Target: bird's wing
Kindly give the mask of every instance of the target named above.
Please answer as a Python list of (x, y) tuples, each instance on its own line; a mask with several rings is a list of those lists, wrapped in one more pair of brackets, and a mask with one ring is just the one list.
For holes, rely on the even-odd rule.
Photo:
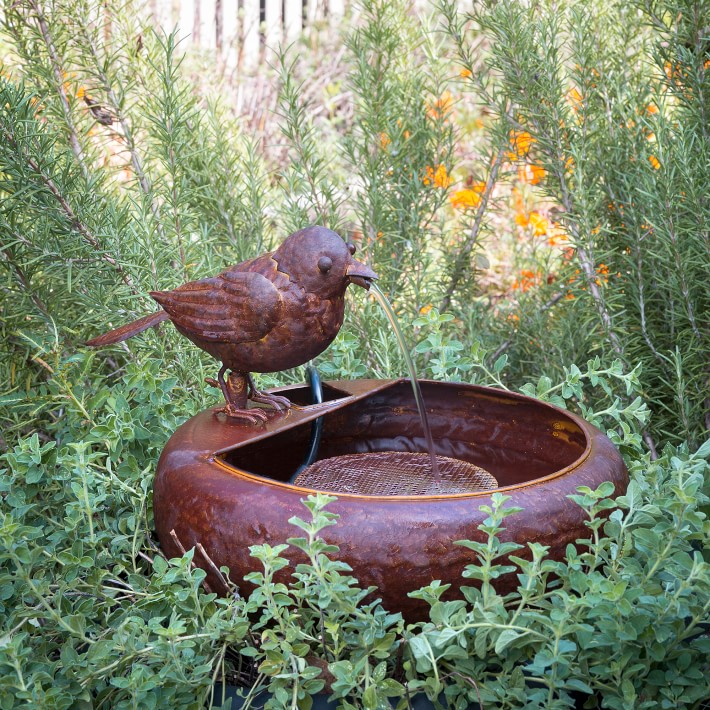
[(218, 276), (185, 284), (172, 291), (154, 292), (150, 294), (162, 307), (178, 327), (201, 339), (212, 342), (241, 343), (262, 339), (278, 322), (281, 315), (281, 296), (272, 282), (259, 273), (228, 270)]

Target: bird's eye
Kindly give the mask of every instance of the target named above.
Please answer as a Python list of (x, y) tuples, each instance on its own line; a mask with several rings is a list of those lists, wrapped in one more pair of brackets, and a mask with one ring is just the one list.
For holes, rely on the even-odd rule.
[(326, 256), (322, 256), (318, 261), (318, 269), (324, 274), (328, 272), (332, 267), (332, 260)]
[(346, 245), (351, 255), (354, 255), (356, 251), (356, 247), (352, 242), (348, 242), (347, 245)]

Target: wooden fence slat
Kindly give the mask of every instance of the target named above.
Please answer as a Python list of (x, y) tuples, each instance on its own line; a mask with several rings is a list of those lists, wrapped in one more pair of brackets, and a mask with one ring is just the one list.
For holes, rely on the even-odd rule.
[(216, 46), (216, 4), (215, 0), (198, 0), (201, 6), (200, 26), (201, 38), (200, 48), (205, 48), (214, 49)]
[(180, 7), (178, 23), (178, 38), (183, 40), (183, 46), (192, 44), (194, 38), (192, 35), (193, 31), (195, 8), (195, 0), (180, 0)]
[(318, 0), (304, 0), (304, 4), (307, 8), (307, 26), (312, 27), (320, 15), (322, 18), (322, 11), (321, 2)]
[(176, 24), (176, 20), (174, 18), (174, 4), (172, 0), (166, 1), (162, 0), (154, 0), (151, 4), (151, 9), (154, 20), (161, 29), (167, 34), (171, 32)]
[(223, 46), (222, 52), (224, 59), (226, 72), (230, 74), (237, 68), (238, 60), (239, 22), (239, 13), (238, 0), (222, 0), (222, 12)]
[(259, 53), (260, 37), (259, 33), (260, 19), (260, 0), (243, 0), (243, 30), (242, 34), (243, 40), (243, 61), (245, 66), (254, 67), (259, 61)]
[[(200, 49), (216, 50), (224, 68), (230, 73), (238, 66), (252, 68), (262, 61), (268, 61), (269, 50), (277, 50), (280, 45), (292, 43), (298, 39), (305, 29), (324, 19), (333, 27), (337, 26), (349, 11), (354, 18), (358, 13), (356, 6), (352, 8), (349, 0), (149, 0), (145, 9), (157, 26), (167, 33), (176, 28), (184, 49), (191, 45)], [(425, 0), (412, 0), (417, 3)]]
[(287, 44), (295, 41), (300, 35), (302, 31), (303, 15), (303, 7), (302, 0), (284, 0), (284, 31)]
[(267, 49), (276, 50), (283, 40), (282, 0), (265, 0), (264, 40)]
[(345, 11), (345, 4), (344, 0), (328, 0), (327, 4), (329, 20), (331, 25), (335, 25), (343, 18)]

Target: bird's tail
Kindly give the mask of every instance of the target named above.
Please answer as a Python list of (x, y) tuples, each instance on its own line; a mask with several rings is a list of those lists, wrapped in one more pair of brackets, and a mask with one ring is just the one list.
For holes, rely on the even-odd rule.
[(155, 326), (169, 318), (166, 312), (161, 310), (143, 317), (137, 320), (122, 326), (107, 333), (101, 335), (86, 342), (86, 345), (92, 347), (102, 347), (119, 342), (123, 341), (138, 334), (151, 327)]

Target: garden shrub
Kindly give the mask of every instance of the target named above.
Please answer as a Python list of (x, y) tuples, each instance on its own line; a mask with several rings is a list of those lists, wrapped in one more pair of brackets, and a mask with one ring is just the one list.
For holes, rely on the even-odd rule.
[[(550, 259), (548, 248), (533, 253), (517, 284), (523, 302), (502, 336), (511, 354), (511, 364), (528, 375), (540, 367), (546, 375), (585, 352), (623, 360), (628, 368), (642, 362), (645, 394), (654, 411), (653, 431), (664, 440), (688, 441), (697, 447), (708, 428), (708, 293), (703, 278), (710, 264), (707, 185), (710, 160), (707, 131), (710, 96), (710, 46), (707, 28), (710, 5), (704, 0), (665, 2), (475, 3), (472, 13), (460, 13), (455, 2), (440, 3), (445, 30), (456, 45), (459, 60), (476, 101), (506, 119), (509, 131), (499, 149), (517, 185), (516, 223), (524, 225), (527, 235), (564, 248), (562, 258)], [(527, 206), (531, 191), (548, 199), (547, 217)]]
[(248, 578), (257, 588), (246, 600), (237, 593), (221, 599), (203, 589), (204, 571), (191, 567), (192, 550), (176, 560), (164, 560), (153, 537), (150, 496), (153, 466), (166, 437), (184, 415), (175, 380), (164, 380), (157, 359), (139, 366), (131, 363), (119, 381), (102, 393), (89, 422), (77, 406), (47, 429), (48, 442), (35, 435), (22, 440), (2, 458), (2, 606), (6, 622), (0, 647), (2, 707), (77, 707), (81, 703), (119, 707), (199, 707), (211, 698), (214, 680), (231, 678), (247, 660), (258, 668), (253, 683), (274, 693), (271, 707), (308, 707), (308, 696), (324, 687), (323, 668), (328, 668), (329, 692), (343, 698), (343, 707), (382, 707), (387, 697), (406, 707), (407, 698), (424, 691), (434, 700), (443, 692), (451, 708), (482, 700), (484, 707), (571, 707), (580, 693), (598, 699), (603, 707), (691, 707), (706, 695), (710, 578), (702, 552), (707, 542), (707, 444), (695, 454), (669, 444), (655, 462), (643, 453), (640, 433), (646, 414), (644, 406), (620, 407), (620, 397), (636, 386), (617, 368), (571, 368), (560, 386), (541, 380), (534, 391), (570, 404), (596, 387), (609, 393), (603, 410), (586, 409), (586, 417), (607, 429), (625, 453), (632, 481), (627, 494), (612, 503), (610, 486), (580, 490), (575, 500), (585, 510), (593, 538), (569, 550), (565, 563), (546, 560), (544, 547), (531, 542), (529, 554), (512, 559), (520, 567), (518, 591), (503, 598), (494, 592), (500, 555), (510, 552), (497, 539), (507, 517), (516, 513), (506, 496), (496, 495), (483, 529), (490, 543), (462, 543), (471, 549), (471, 563), (464, 575), (482, 586), (466, 588), (464, 601), (442, 601), (446, 586), (434, 581), (416, 594), (431, 604), (430, 621), (406, 626), (399, 615), (387, 612), (349, 577), (347, 566), (337, 561), (337, 550), (322, 540), (337, 517), (327, 512), (327, 495), (309, 500), (288, 544), (305, 552), (310, 562), (294, 567), (292, 584), (274, 583), (272, 573), (290, 563), (287, 545), (254, 547), (255, 571)]
[[(535, 391), (569, 404), (599, 388), (609, 393), (602, 408), (585, 410), (586, 417), (607, 429), (626, 455), (632, 482), (625, 496), (610, 502), (611, 486), (580, 490), (575, 500), (585, 511), (593, 537), (569, 551), (565, 563), (546, 560), (544, 547), (531, 542), (529, 554), (512, 559), (520, 567), (518, 591), (502, 598), (494, 590), (501, 555), (510, 551), (497, 540), (508, 516), (516, 514), (507, 497), (498, 494), (483, 526), (489, 543), (462, 542), (471, 549), (471, 563), (463, 575), (472, 580), (462, 601), (442, 601), (446, 586), (436, 581), (415, 594), (431, 604), (430, 621), (408, 625), (359, 588), (324, 537), (337, 519), (327, 511), (328, 496), (309, 498), (288, 545), (253, 547), (255, 591), (247, 598), (239, 597), (237, 582), (230, 597), (218, 598), (202, 586), (206, 574), (192, 566), (192, 549), (181, 558), (164, 560), (152, 533), (151, 488), (154, 464), (168, 433), (180, 422), (175, 413), (176, 380), (163, 378), (159, 360), (140, 365), (130, 363), (118, 381), (94, 397), (91, 422), (76, 405), (45, 429), (44, 443), (37, 434), (21, 440), (3, 456), (0, 596), (5, 622), (0, 650), (0, 705), (4, 707), (166, 707), (200, 707), (213, 699), (213, 682), (250, 677), (256, 690), (268, 688), (273, 695), (270, 707), (308, 707), (310, 694), (327, 687), (347, 707), (383, 708), (387, 698), (407, 708), (407, 701), (422, 691), (435, 700), (443, 693), (449, 706), (463, 708), (479, 700), (487, 707), (572, 707), (580, 695), (598, 699), (602, 707), (691, 707), (707, 695), (709, 574), (703, 555), (708, 535), (708, 445), (691, 455), (685, 446), (667, 446), (655, 462), (643, 453), (640, 433), (647, 412), (642, 404), (624, 408), (618, 395), (636, 387), (618, 368), (570, 368), (563, 383), (537, 382)], [(291, 584), (275, 583), (272, 574), (288, 564), (290, 546), (305, 552), (309, 562), (295, 567)], [(52, 396), (63, 394), (59, 384), (52, 384)], [(74, 391), (76, 400), (87, 402), (86, 393)], [(253, 663), (252, 677), (243, 669)]]

